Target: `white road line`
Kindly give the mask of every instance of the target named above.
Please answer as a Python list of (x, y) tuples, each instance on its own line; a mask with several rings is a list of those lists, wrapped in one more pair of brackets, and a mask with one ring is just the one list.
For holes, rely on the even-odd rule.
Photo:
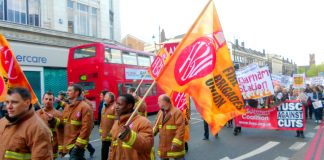
[(305, 135), (306, 138), (313, 138), (315, 135), (315, 133), (313, 132), (307, 132)]
[(88, 142), (91, 143), (95, 142), (100, 141), (100, 139), (96, 139)]
[(199, 123), (200, 123), (204, 120), (196, 120), (196, 122), (189, 123), (191, 124), (191, 125)]
[(289, 158), (288, 157), (278, 156), (278, 157), (273, 160), (289, 160)]
[(191, 117), (192, 115), (196, 115), (200, 113), (191, 113)]
[(300, 150), (305, 144), (306, 146), (306, 142), (296, 142), (288, 148), (291, 150), (297, 151)]
[(200, 118), (189, 118), (194, 120), (198, 120), (202, 121), (202, 119)]
[(250, 152), (245, 154), (233, 159), (228, 158), (230, 157), (225, 157), (220, 160), (242, 160), (252, 157), (268, 150), (274, 147), (279, 144), (281, 143), (279, 142), (269, 141), (269, 142), (258, 148)]
[(313, 128), (316, 130), (318, 130), (320, 126), (319, 125)]

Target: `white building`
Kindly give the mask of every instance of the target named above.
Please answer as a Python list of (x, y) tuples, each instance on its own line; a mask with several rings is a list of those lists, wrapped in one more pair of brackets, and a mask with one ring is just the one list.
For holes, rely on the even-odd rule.
[[(66, 90), (67, 85), (66, 72), (68, 49), (73, 46), (94, 42), (120, 42), (120, 7), (119, 0), (0, 0), (0, 33), (6, 37), (15, 55), (36, 93), (39, 98), (47, 90), (52, 90), (55, 94), (60, 90)], [(38, 57), (45, 61), (32, 61)]]

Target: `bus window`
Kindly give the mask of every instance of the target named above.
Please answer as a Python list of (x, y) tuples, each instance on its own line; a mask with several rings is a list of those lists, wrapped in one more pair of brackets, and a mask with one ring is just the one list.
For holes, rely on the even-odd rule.
[[(140, 93), (141, 95), (139, 96), (144, 96), (144, 95), (151, 85), (152, 84), (142, 84), (140, 88)], [(147, 96), (151, 96), (156, 95), (156, 86), (153, 86), (151, 90), (150, 91)]]
[(122, 95), (123, 93), (123, 85), (120, 83), (118, 83), (118, 96)]
[(122, 63), (121, 52), (120, 50), (109, 48), (105, 48), (105, 63), (116, 63), (120, 64)]
[(76, 83), (82, 86), (84, 90), (91, 90), (95, 89), (95, 83), (93, 82), (78, 82), (80, 83)]
[(86, 58), (95, 57), (96, 55), (96, 47), (94, 46), (92, 47), (91, 47), (76, 49), (74, 51), (73, 58), (76, 59)]
[(134, 53), (123, 52), (123, 60), (124, 64), (135, 65), (137, 65), (137, 61), (136, 54)]
[(149, 67), (150, 65), (150, 58), (146, 56), (140, 56), (139, 54), (138, 58), (138, 62), (139, 66), (145, 66)]

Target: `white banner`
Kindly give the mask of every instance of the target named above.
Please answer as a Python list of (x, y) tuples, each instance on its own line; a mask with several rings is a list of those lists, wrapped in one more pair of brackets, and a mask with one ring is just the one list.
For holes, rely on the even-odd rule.
[(239, 84), (241, 93), (242, 93), (244, 99), (255, 99), (264, 97), (269, 96), (274, 94), (274, 91), (272, 81), (270, 76), (270, 72), (267, 66), (260, 68), (254, 65), (250, 65), (245, 68), (237, 72), (237, 80)]
[(152, 79), (149, 73), (146, 74), (147, 71), (146, 69), (137, 69), (129, 68), (125, 68), (125, 79), (130, 80), (140, 80), (144, 77), (145, 73), (146, 75), (145, 80), (152, 80)]

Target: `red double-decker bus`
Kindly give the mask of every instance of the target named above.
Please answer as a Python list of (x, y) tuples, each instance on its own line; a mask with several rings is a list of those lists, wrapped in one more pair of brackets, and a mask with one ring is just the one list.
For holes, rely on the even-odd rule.
[[(86, 98), (93, 103), (95, 120), (98, 116), (98, 109), (100, 102), (99, 97), (101, 90), (107, 90), (114, 93), (117, 96), (125, 93), (129, 87), (137, 87), (143, 77), (146, 76), (138, 91), (139, 96), (143, 96), (152, 83), (153, 81), (150, 76), (146, 74), (147, 70), (154, 58), (153, 54), (135, 50), (112, 44), (92, 43), (91, 44), (87, 44), (70, 48), (68, 60), (67, 72), (69, 84), (77, 83), (83, 86)], [(145, 101), (147, 105), (147, 109), (148, 113), (155, 112), (159, 110), (157, 103), (158, 96), (164, 92), (155, 85), (149, 93)]]

